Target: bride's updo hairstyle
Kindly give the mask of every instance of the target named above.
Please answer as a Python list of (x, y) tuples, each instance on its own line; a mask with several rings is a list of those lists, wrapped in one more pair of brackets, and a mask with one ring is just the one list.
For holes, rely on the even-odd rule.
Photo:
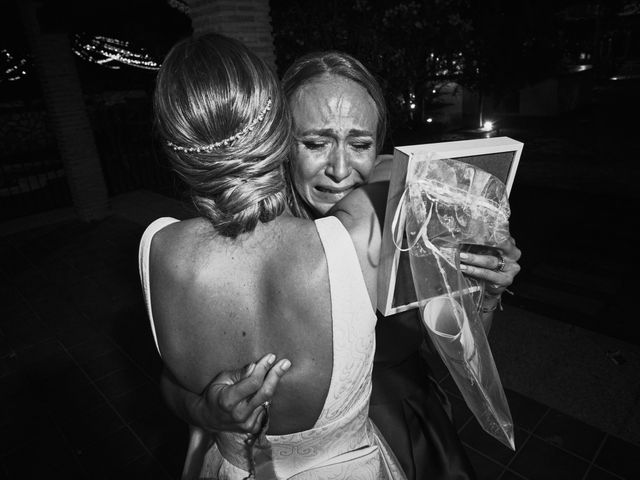
[(271, 69), (239, 41), (216, 34), (209, 34), (179, 41), (167, 55), (158, 73), (154, 98), (155, 122), (160, 139), (169, 157), (173, 168), (188, 186), (190, 195), (199, 213), (210, 221), (219, 234), (233, 238), (244, 232), (251, 232), (259, 222), (271, 221), (284, 211), (286, 203), (285, 181), (283, 167), (291, 146), (289, 112), (277, 79)]

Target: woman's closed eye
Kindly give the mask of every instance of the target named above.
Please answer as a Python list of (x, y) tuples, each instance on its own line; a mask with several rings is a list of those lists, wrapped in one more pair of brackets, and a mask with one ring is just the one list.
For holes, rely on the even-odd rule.
[(370, 150), (373, 146), (373, 142), (367, 142), (369, 141), (365, 142), (355, 142), (351, 144), (352, 148), (353, 148), (358, 151), (366, 151)]
[(319, 150), (325, 147), (327, 143), (328, 142), (313, 140), (306, 140), (301, 142), (306, 149), (311, 150)]

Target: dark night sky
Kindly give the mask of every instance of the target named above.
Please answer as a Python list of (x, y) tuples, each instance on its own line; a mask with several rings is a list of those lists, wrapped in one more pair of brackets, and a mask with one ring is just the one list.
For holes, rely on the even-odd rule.
[[(41, 16), (41, 22), (44, 29), (74, 33), (85, 33), (89, 35), (103, 35), (129, 41), (135, 48), (143, 48), (155, 59), (160, 60), (176, 40), (190, 33), (190, 21), (187, 15), (168, 5), (167, 0), (45, 0)], [(153, 72), (123, 66), (118, 70), (112, 70), (78, 59), (78, 66), (86, 93), (97, 92), (107, 88), (115, 89), (140, 88), (146, 89), (150, 84), (154, 76)], [(29, 52), (24, 36), (16, 5), (19, 0), (10, 0), (3, 5), (3, 13), (0, 17), (0, 49), (7, 49), (17, 58), (25, 58)], [(38, 86), (33, 71), (30, 78), (16, 82), (4, 82), (0, 83), (0, 101), (14, 96), (15, 90), (30, 91)], [(564, 5), (576, 5), (594, 3), (587, 0), (559, 0), (552, 2), (555, 8), (560, 8)], [(273, 1), (273, 8), (284, 8), (287, 2)], [(612, 0), (606, 4), (624, 2), (620, 0)], [(375, 4), (377, 0), (370, 0)], [(378, 0), (383, 3), (387, 0)]]

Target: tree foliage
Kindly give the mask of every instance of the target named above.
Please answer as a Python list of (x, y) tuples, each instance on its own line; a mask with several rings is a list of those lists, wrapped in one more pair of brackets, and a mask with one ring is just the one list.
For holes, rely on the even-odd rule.
[(394, 126), (406, 125), (411, 118), (407, 107), (412, 104), (419, 110), (431, 90), (425, 88), (427, 81), (453, 79), (468, 88), (498, 95), (512, 91), (527, 83), (549, 75), (558, 67), (561, 54), (558, 47), (558, 23), (554, 14), (558, 7), (553, 0), (416, 0), (405, 1), (379, 0), (329, 0), (322, 2), (315, 0), (271, 0), (272, 14), (279, 69), (282, 73), (295, 58), (310, 51), (333, 49), (353, 54), (381, 79), (385, 88)]

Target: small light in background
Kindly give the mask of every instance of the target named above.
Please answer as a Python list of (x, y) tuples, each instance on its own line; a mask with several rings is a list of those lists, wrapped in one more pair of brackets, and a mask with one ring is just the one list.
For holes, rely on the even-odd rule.
[(485, 121), (483, 125), (483, 129), (486, 131), (491, 131), (493, 128), (493, 122), (491, 121)]
[(433, 122), (433, 118), (430, 117), (426, 119), (426, 123), (431, 123)]
[(410, 103), (410, 109), (412, 109), (412, 110), (416, 108), (416, 104), (414, 103)]

